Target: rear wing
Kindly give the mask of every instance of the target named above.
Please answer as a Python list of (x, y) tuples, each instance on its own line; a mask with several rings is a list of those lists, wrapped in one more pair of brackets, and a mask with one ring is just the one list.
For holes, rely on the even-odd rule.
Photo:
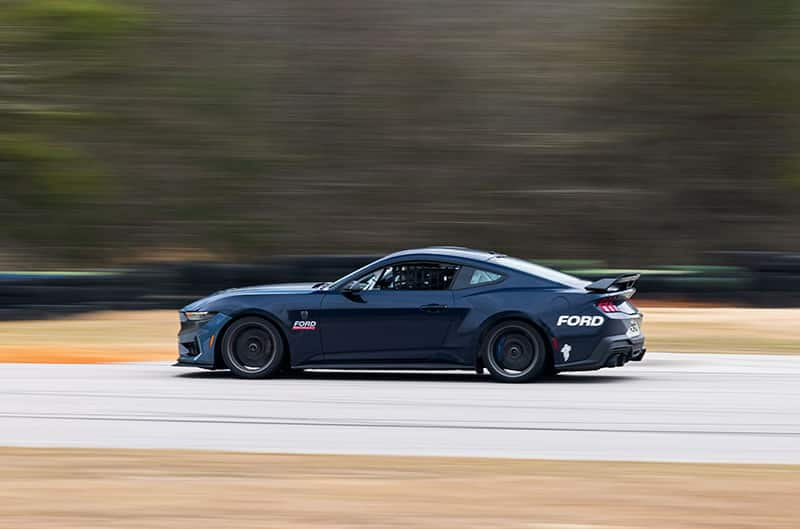
[(593, 292), (614, 293), (632, 289), (636, 281), (640, 278), (640, 274), (632, 274), (622, 275), (615, 278), (604, 278), (586, 285), (585, 289)]

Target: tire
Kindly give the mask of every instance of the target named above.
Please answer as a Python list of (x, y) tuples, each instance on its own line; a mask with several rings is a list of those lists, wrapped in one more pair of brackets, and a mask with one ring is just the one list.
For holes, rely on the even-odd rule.
[(506, 321), (494, 326), (487, 334), (483, 342), (481, 352), (484, 366), (488, 369), (494, 379), (501, 382), (520, 383), (531, 381), (544, 373), (547, 363), (547, 349), (544, 341), (539, 332), (528, 324), (521, 321)]
[(236, 377), (252, 379), (265, 378), (277, 374), (280, 370), (285, 352), (285, 344), (280, 332), (273, 324), (262, 318), (256, 317), (246, 317), (235, 321), (224, 333), (221, 344), (221, 352), (224, 363)]

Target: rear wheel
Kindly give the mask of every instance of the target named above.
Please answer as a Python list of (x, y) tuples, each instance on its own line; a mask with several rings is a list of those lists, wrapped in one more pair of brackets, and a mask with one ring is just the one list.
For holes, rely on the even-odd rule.
[(541, 375), (545, 369), (547, 356), (545, 344), (539, 333), (532, 326), (520, 321), (507, 321), (499, 324), (491, 329), (484, 340), (482, 351), (484, 364), (496, 380), (504, 382), (527, 382)]
[(223, 337), (221, 345), (222, 356), (226, 365), (236, 376), (244, 378), (264, 378), (276, 374), (280, 368), (285, 349), (283, 338), (275, 326), (269, 322), (259, 317), (246, 317), (234, 322), (226, 331)]

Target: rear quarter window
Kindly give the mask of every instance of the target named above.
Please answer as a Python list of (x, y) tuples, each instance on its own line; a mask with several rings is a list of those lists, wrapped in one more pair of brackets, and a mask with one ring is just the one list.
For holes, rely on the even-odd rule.
[(505, 278), (501, 273), (481, 269), (465, 266), (460, 271), (454, 282), (453, 289), (460, 289), (482, 286), (501, 282)]

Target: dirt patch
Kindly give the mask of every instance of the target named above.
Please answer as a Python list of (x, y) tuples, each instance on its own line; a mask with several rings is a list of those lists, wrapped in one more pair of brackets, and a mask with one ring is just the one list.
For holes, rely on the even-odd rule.
[(406, 457), (275, 455), (199, 452), (66, 449), (1, 449), (0, 454), (0, 526), (35, 528), (169, 528), (270, 527), (313, 528), (363, 527), (509, 528), (514, 527), (577, 529), (582, 528), (795, 528), (800, 517), (800, 466), (624, 463)]
[[(0, 322), (0, 362), (91, 363), (160, 360), (175, 360), (177, 356), (176, 334), (178, 327), (177, 313), (173, 311), (130, 311), (96, 313), (52, 320)], [(800, 309), (770, 309), (703, 307), (653, 307), (643, 308), (645, 316), (643, 328), (647, 337), (647, 347), (651, 351), (692, 352), (709, 353), (800, 354)]]

